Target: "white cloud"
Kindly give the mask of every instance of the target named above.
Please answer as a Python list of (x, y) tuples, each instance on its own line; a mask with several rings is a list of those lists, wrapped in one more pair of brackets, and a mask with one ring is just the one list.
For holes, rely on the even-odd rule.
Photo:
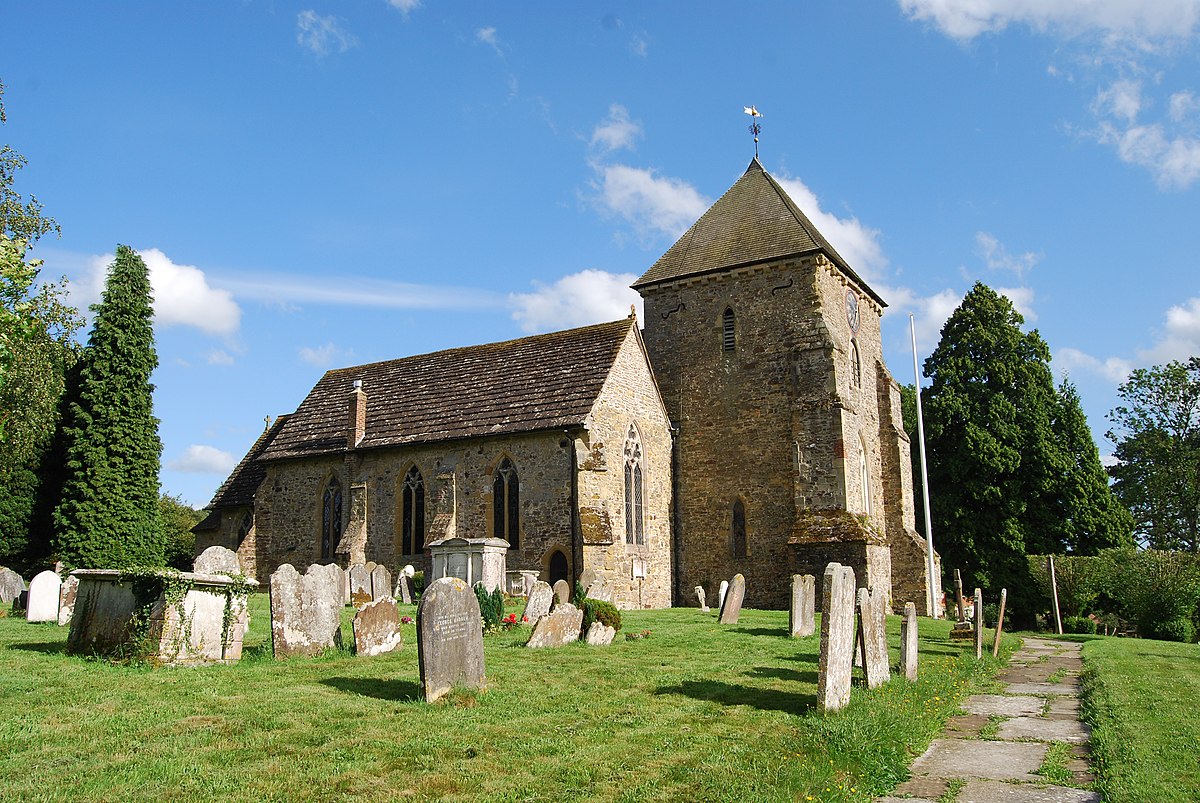
[(167, 463), (167, 469), (188, 473), (227, 475), (237, 464), (237, 458), (232, 454), (207, 445), (193, 444), (188, 447), (183, 454), (175, 458)]
[(1192, 91), (1188, 90), (1174, 93), (1170, 97), (1168, 103), (1170, 120), (1177, 123), (1186, 123), (1190, 117), (1200, 111), (1200, 101)]
[(996, 287), (995, 292), (1009, 299), (1018, 313), (1022, 315), (1026, 324), (1031, 324), (1037, 321), (1037, 315), (1033, 308), (1033, 303), (1035, 294), (1033, 289), (1028, 287), (1018, 287), (1012, 288)]
[(1200, 138), (1183, 134), (1172, 137), (1161, 124), (1137, 125), (1121, 128), (1106, 123), (1101, 126), (1098, 139), (1101, 143), (1114, 146), (1121, 161), (1148, 169), (1162, 189), (1185, 189), (1200, 177)]
[(630, 51), (635, 55), (643, 58), (648, 55), (649, 43), (645, 35), (639, 33), (632, 36), (629, 45)]
[(499, 55), (503, 55), (501, 48), (499, 39), (497, 35), (497, 31), (495, 27), (485, 27), (476, 30), (476, 40), (480, 42), (488, 45)]
[(214, 349), (209, 352), (207, 356), (207, 363), (211, 365), (233, 365), (235, 360), (233, 356), (224, 350), (218, 349)]
[(336, 277), (265, 274), (251, 277), (243, 274), (236, 278), (223, 277), (218, 282), (241, 298), (259, 300), (294, 312), (294, 303), (307, 303), (399, 309), (452, 309), (461, 310), (493, 308), (503, 305), (503, 298), (500, 294), (472, 288), (402, 283), (370, 278), (340, 275)]
[(798, 178), (776, 177), (779, 183), (791, 198), (809, 218), (817, 229), (849, 264), (857, 272), (870, 283), (880, 280), (888, 261), (879, 242), (880, 232), (864, 225), (856, 217), (842, 218), (824, 210), (814, 192)]
[(1182, 304), (1170, 307), (1165, 313), (1164, 324), (1160, 340), (1150, 348), (1138, 351), (1138, 356), (1143, 363), (1160, 364), (1175, 360), (1185, 360), (1192, 356), (1200, 355), (1200, 297), (1192, 297)]
[(1020, 279), (1024, 278), (1028, 271), (1040, 261), (1043, 255), (1039, 253), (1028, 252), (1018, 255), (1011, 254), (997, 238), (986, 232), (976, 232), (976, 242), (980, 249), (989, 270), (1011, 271)]
[(1075, 348), (1067, 347), (1058, 350), (1054, 355), (1052, 366), (1061, 378), (1079, 371), (1099, 375), (1115, 383), (1123, 382), (1133, 368), (1129, 360), (1113, 357), (1101, 360)]
[(418, 8), (421, 4), (420, 0), (386, 0), (389, 6), (402, 12), (406, 16), (413, 11)]
[(334, 51), (342, 53), (357, 45), (357, 38), (347, 30), (343, 28), (335, 16), (322, 16), (310, 9), (299, 12), (297, 16), (297, 29), (296, 42), (318, 56), (324, 56)]
[(353, 352), (341, 349), (332, 343), (327, 343), (318, 347), (301, 347), (298, 351), (299, 357), (305, 362), (319, 368), (326, 369), (338, 362), (346, 362)]
[(630, 305), (636, 305), (641, 319), (642, 298), (630, 286), (638, 277), (633, 274), (614, 274), (594, 269), (586, 270), (565, 276), (550, 285), (534, 282), (535, 291), (531, 293), (513, 293), (508, 297), (513, 309), (512, 315), (523, 331), (533, 333), (574, 327), (618, 319), (629, 315)]
[(655, 232), (678, 237), (707, 210), (711, 202), (688, 183), (678, 179), (657, 176), (653, 170), (632, 167), (619, 164), (609, 165), (593, 164), (599, 176), (599, 202), (602, 208), (622, 216), (644, 234)]
[(624, 106), (615, 103), (610, 106), (608, 118), (603, 121), (593, 130), (590, 141), (590, 145), (594, 150), (604, 153), (626, 148), (631, 149), (635, 140), (641, 136), (643, 130), (640, 122), (630, 120), (628, 111)]
[[(963, 293), (947, 288), (930, 296), (919, 296), (908, 287), (888, 287), (880, 285), (875, 288), (889, 305), (884, 311), (884, 322), (892, 333), (892, 347), (899, 351), (909, 352), (911, 335), (906, 318), (912, 313), (916, 332), (918, 352), (927, 354), (932, 352), (940, 340), (941, 330), (950, 316), (962, 301)], [(898, 333), (903, 327), (903, 337)]]

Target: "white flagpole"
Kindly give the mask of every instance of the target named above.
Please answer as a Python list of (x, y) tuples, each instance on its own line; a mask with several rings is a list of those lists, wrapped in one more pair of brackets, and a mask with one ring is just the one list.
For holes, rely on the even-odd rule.
[(923, 497), (925, 528), (926, 532), (928, 615), (934, 618), (939, 618), (935, 595), (938, 585), (935, 575), (934, 555), (925, 444), (921, 398), (921, 379), (918, 367), (914, 316), (910, 313), (910, 331), (912, 346), (916, 394), (915, 395)]

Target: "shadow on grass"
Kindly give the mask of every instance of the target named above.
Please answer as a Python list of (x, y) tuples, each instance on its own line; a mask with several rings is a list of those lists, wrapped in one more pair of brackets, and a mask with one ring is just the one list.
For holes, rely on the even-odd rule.
[(756, 677), (766, 677), (798, 682), (816, 684), (818, 680), (818, 671), (814, 670), (804, 671), (775, 667), (755, 667), (746, 674)]
[(14, 643), (7, 645), (9, 649), (13, 649), (46, 654), (65, 654), (66, 650), (66, 646), (65, 642), (31, 642), (27, 643)]
[(419, 699), (420, 693), (419, 683), (411, 681), (365, 678), (333, 677), (320, 680), (321, 684), (346, 692), (379, 699), (400, 702), (407, 702)]
[(789, 634), (787, 630), (783, 628), (741, 627), (730, 627), (731, 632), (745, 633), (749, 635), (762, 636), (772, 636), (780, 638), (788, 638)]
[(815, 707), (816, 701), (816, 694), (802, 694), (755, 688), (716, 681), (684, 681), (677, 685), (660, 687), (654, 691), (656, 695), (676, 694), (725, 705), (746, 705), (763, 710), (780, 711), (793, 714), (802, 714)]

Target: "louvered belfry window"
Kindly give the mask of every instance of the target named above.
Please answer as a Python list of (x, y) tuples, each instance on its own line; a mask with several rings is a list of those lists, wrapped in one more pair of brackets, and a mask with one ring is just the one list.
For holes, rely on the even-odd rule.
[(639, 434), (635, 426), (630, 425), (624, 449), (625, 493), (625, 520), (626, 544), (645, 544), (644, 517), (644, 496), (642, 460), (642, 448)]
[(727, 307), (723, 313), (722, 334), (722, 352), (731, 353), (735, 351), (735, 315), (732, 309)]
[(511, 548), (519, 548), (519, 480), (516, 468), (510, 458), (505, 457), (496, 469), (493, 485), (493, 513), (494, 537), (508, 541)]
[(322, 505), (321, 558), (326, 559), (331, 558), (342, 534), (342, 488), (338, 479), (334, 476), (329, 482), (324, 491)]
[(425, 526), (425, 492), (422, 473), (414, 465), (407, 473), (404, 480), (402, 498), (402, 554), (409, 555), (421, 554), (424, 548)]

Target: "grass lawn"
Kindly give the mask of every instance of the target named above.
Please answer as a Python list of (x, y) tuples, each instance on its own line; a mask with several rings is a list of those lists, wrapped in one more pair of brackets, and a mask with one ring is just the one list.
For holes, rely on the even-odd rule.
[[(778, 800), (865, 801), (894, 787), (966, 695), (987, 683), (997, 667), (989, 657), (979, 663), (946, 637), (951, 623), (920, 619), (921, 679), (913, 685), (899, 678), (872, 692), (856, 687), (849, 707), (828, 717), (814, 712), (819, 638), (789, 639), (786, 612), (744, 610), (739, 625), (723, 627), (696, 609), (624, 612), (624, 629), (611, 647), (525, 650), (528, 628), (485, 639), (489, 691), (429, 706), (419, 700), (415, 628), (404, 626), (405, 645), (392, 655), (359, 659), (346, 652), (276, 663), (270, 656), (267, 599), (255, 594), (246, 657), (237, 665), (182, 669), (119, 665), (64, 655), (65, 628), (0, 618), (0, 799), (136, 800), (238, 798), (251, 800), (394, 799), (508, 801)], [(893, 661), (899, 656), (899, 618), (888, 619)], [(647, 639), (626, 641), (623, 633), (651, 630)], [(347, 641), (352, 610), (344, 616)]]
[(1084, 718), (1093, 728), (1092, 755), (1099, 774), (1099, 790), (1110, 803), (1150, 801), (1157, 803), (1188, 803), (1200, 799), (1200, 723), (1194, 707), (1200, 702), (1200, 649), (1198, 645), (1147, 640), (1096, 637), (1086, 640), (1083, 650), (1085, 669), (1083, 677)]

